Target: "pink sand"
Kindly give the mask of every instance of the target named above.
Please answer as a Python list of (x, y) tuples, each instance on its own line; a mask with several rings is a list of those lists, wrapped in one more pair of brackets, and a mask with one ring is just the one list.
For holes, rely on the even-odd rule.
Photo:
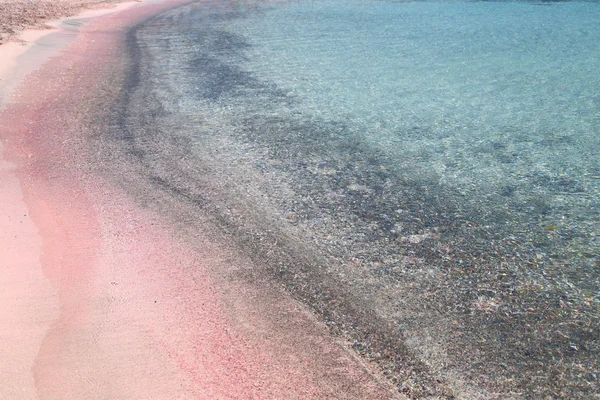
[(343, 343), (329, 335), (328, 331), (309, 311), (272, 285), (221, 281), (212, 272), (250, 263), (244, 257), (200, 231), (192, 244), (183, 240), (169, 221), (142, 207), (94, 171), (82, 149), (90, 114), (99, 103), (92, 94), (110, 99), (115, 93), (99, 91), (105, 81), (118, 76), (123, 28), (186, 0), (168, 0), (135, 7), (94, 19), (62, 53), (27, 75), (15, 92), (13, 100), (0, 115), (0, 137), (5, 148), (0, 162), (0, 349), (0, 399), (382, 399), (401, 398), (390, 386)]

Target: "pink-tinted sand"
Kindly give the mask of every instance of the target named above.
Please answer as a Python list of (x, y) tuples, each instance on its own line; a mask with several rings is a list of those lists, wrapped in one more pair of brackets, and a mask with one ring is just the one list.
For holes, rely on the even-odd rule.
[(205, 232), (196, 232), (193, 244), (183, 238), (170, 221), (139, 205), (95, 170), (83, 147), (94, 111), (110, 103), (116, 92), (105, 82), (120, 81), (124, 29), (149, 16), (186, 1), (170, 0), (144, 4), (96, 19), (85, 26), (75, 40), (36, 71), (29, 73), (17, 88), (11, 103), (0, 114), (0, 138), (2, 142), (0, 165), (0, 349), (0, 399), (378, 399), (399, 398), (395, 391), (340, 341), (330, 336), (324, 325), (274, 285), (219, 279), (215, 271), (232, 269), (232, 264), (243, 266), (250, 262), (223, 243), (218, 243)]

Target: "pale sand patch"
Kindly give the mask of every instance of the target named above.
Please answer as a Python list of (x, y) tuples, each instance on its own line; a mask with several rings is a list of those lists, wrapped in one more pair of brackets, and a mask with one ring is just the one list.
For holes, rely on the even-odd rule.
[(43, 273), (40, 258), (42, 251), (42, 242), (37, 230), (30, 217), (28, 208), (24, 202), (20, 183), (15, 175), (15, 166), (1, 158), (4, 150), (0, 143), (0, 353), (2, 357), (0, 364), (0, 399), (37, 399), (32, 370), (38, 351), (51, 323), (58, 317), (58, 298), (57, 293)]
[[(32, 371), (41, 345), (51, 326), (59, 316), (59, 300), (57, 291), (44, 273), (41, 259), (43, 252), (42, 238), (30, 216), (29, 208), (23, 199), (22, 187), (16, 173), (16, 166), (4, 159), (4, 145), (0, 142), (0, 353), (2, 357), (0, 364), (0, 398), (25, 400), (38, 398)], [(40, 67), (51, 57), (59, 54), (60, 49), (66, 45), (67, 41), (46, 42), (43, 46), (38, 45), (41, 39), (60, 31), (64, 19), (47, 22), (53, 28), (24, 31), (19, 35), (18, 40), (0, 46), (0, 111), (10, 98), (12, 92), (26, 75)], [(74, 17), (81, 21), (117, 12), (138, 3), (128, 1), (110, 9), (88, 10)], [(74, 32), (69, 39), (76, 39)]]
[[(3, 158), (4, 146), (0, 142), (0, 353), (2, 357), (0, 364), (0, 399), (38, 399), (32, 371), (40, 346), (50, 326), (59, 314), (58, 294), (44, 274), (40, 257), (42, 253), (42, 240), (30, 216), (29, 209), (23, 200), (23, 194), (20, 182), (16, 175), (16, 166)], [(22, 33), (19, 38), (27, 44), (13, 42), (0, 46), (0, 109), (21, 78), (35, 66), (30, 64), (17, 69), (17, 59), (35, 46), (35, 41), (52, 31), (46, 30), (36, 30)], [(37, 67), (43, 63), (42, 57)]]

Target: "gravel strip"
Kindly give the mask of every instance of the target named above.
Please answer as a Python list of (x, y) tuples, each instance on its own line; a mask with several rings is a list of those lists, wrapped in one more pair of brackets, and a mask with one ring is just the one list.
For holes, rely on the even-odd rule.
[(44, 28), (44, 22), (54, 19), (65, 17), (72, 16), (84, 9), (90, 9), (104, 7), (111, 4), (122, 2), (124, 0), (0, 0), (0, 45), (10, 40), (14, 40), (21, 31), (31, 28)]

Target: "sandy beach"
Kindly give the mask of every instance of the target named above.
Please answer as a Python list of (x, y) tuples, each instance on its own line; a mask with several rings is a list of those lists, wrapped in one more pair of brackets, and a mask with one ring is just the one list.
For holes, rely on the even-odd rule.
[(216, 238), (209, 224), (202, 231), (186, 232), (185, 222), (177, 224), (126, 195), (121, 187), (102, 175), (102, 166), (94, 164), (88, 144), (97, 116), (112, 105), (125, 79), (126, 29), (158, 13), (189, 1), (167, 0), (155, 2), (128, 3), (112, 9), (97, 9), (92, 13), (78, 16), (73, 30), (52, 21), (55, 30), (18, 33), (25, 29), (38, 27), (50, 19), (75, 15), (85, 9), (114, 2), (82, 1), (0, 1), (0, 41), (12, 40), (0, 46), (2, 93), (0, 107), (0, 283), (0, 399), (385, 399), (402, 398), (378, 372), (357, 357), (347, 344), (331, 336), (327, 328), (304, 307), (268, 281), (233, 279), (235, 271), (251, 269), (253, 261)]

